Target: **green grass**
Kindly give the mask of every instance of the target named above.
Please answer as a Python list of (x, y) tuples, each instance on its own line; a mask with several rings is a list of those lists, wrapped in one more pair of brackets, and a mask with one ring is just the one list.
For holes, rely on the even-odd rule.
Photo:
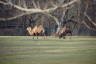
[(94, 37), (73, 37), (70, 39), (61, 39), (50, 37), (49, 37), (46, 39), (45, 39), (41, 37), (38, 39), (33, 39), (35, 40), (31, 39), (34, 37), (25, 36), (27, 37), (21, 36), (13, 36), (15, 37), (9, 36), (1, 36), (0, 39), (0, 64), (96, 64), (96, 38)]

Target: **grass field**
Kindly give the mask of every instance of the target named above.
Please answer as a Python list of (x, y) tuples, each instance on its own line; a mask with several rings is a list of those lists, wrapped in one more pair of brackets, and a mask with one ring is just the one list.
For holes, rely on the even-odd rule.
[(15, 37), (8, 36), (4, 37), (6, 36), (1, 36), (0, 39), (0, 64), (96, 64), (96, 38), (94, 37), (73, 37), (70, 39), (61, 39), (49, 37), (46, 39), (38, 38), (40, 39), (34, 39), (33, 41), (32, 37), (25, 36), (27, 37), (21, 36), (23, 37), (17, 36), (18, 37), (14, 36)]

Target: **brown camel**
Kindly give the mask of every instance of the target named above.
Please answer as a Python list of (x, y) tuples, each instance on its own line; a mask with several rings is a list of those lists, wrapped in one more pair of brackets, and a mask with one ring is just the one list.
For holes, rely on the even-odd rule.
[[(32, 36), (36, 36), (37, 36), (37, 40), (39, 35), (45, 35), (45, 31), (42, 25), (37, 25), (33, 28), (31, 27), (27, 27), (28, 34)], [(33, 38), (34, 38), (35, 37), (33, 37)]]
[(59, 38), (64, 38), (65, 40), (65, 36), (68, 35), (72, 36), (72, 32), (70, 28), (70, 27), (65, 25), (57, 34), (58, 34)]

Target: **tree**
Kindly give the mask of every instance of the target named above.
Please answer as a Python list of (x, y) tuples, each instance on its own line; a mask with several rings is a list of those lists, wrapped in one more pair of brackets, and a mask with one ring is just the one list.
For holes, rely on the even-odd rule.
[[(29, 8), (25, 0), (16, 0), (16, 4), (15, 1), (15, 0), (14, 1), (10, 0), (5, 0), (7, 1), (0, 1), (0, 4), (3, 4), (4, 6), (8, 6), (16, 9), (22, 12), (21, 14), (15, 15), (11, 17), (5, 18), (0, 18), (0, 21), (6, 21), (15, 19), (21, 17), (25, 15), (35, 14), (36, 12), (36, 14), (39, 13), (43, 15), (46, 15), (52, 19), (55, 19), (53, 20), (57, 23), (58, 27), (57, 33), (59, 30), (61, 25), (60, 24), (60, 20), (59, 22), (58, 18), (54, 15), (51, 14), (55, 12), (53, 11), (60, 9), (58, 8), (62, 8), (64, 11), (63, 10), (63, 15), (61, 19), (64, 20), (62, 18), (64, 17), (65, 11), (66, 9), (73, 8), (70, 6), (77, 2), (79, 1), (77, 0), (73, 0), (67, 3), (61, 3), (64, 1), (62, 0), (62, 2), (58, 0), (58, 1), (55, 2), (57, 2), (55, 5), (53, 0), (47, 0), (50, 2), (43, 5), (44, 6), (46, 6), (42, 8), (42, 7), (40, 4), (41, 1), (37, 0), (39, 1), (31, 0), (29, 1), (31, 2), (30, 5), (32, 2), (32, 8)], [(51, 5), (51, 6), (48, 5), (52, 4)], [(58, 3), (59, 2), (59, 5)]]
[[(1, 4), (0, 7), (1, 5), (4, 9), (1, 8), (0, 10), (2, 9), (3, 11), (7, 9), (9, 11), (13, 11), (13, 9), (16, 13), (9, 15), (8, 14), (6, 18), (5, 15), (3, 18), (1, 15), (0, 21), (11, 21), (15, 19), (17, 19), (23, 17), (22, 21), (26, 24), (26, 23), (29, 24), (35, 20), (36, 21), (42, 21), (43, 19), (46, 21), (44, 22), (49, 22), (49, 20), (44, 19), (44, 18), (51, 19), (50, 22), (53, 21), (54, 23), (54, 20), (57, 25), (58, 25), (57, 32), (61, 29), (59, 28), (62, 28), (62, 24), (66, 19), (70, 19), (71, 16), (75, 16), (75, 23), (77, 23), (77, 25), (75, 25), (75, 27), (82, 26), (82, 24), (91, 30), (96, 31), (95, 29), (96, 27), (96, 23), (94, 18), (95, 16), (90, 17), (90, 14), (89, 16), (88, 11), (90, 8), (91, 6), (91, 8), (94, 12), (94, 9), (92, 5), (93, 4), (93, 0), (27, 0), (29, 1), (23, 0), (1, 0), (0, 3)], [(74, 24), (70, 24), (73, 26), (74, 26)], [(91, 13), (91, 15), (93, 14), (95, 13)], [(40, 19), (42, 20), (37, 20)], [(40, 17), (42, 18), (39, 18)], [(23, 20), (24, 19), (26, 20)]]
[[(80, 7), (81, 9), (80, 9), (80, 21), (82, 21), (82, 25), (81, 28), (80, 27), (79, 33), (82, 32), (86, 31), (87, 34), (89, 32), (89, 35), (96, 35), (95, 33), (96, 33), (96, 18), (95, 17), (96, 15), (94, 14), (95, 13), (95, 8), (96, 8), (96, 1), (93, 0), (81, 0), (81, 5), (80, 5), (81, 7)], [(84, 30), (83, 30), (82, 26), (84, 27), (85, 26)], [(95, 3), (95, 4), (94, 4)], [(87, 28), (88, 28), (88, 29)], [(81, 29), (82, 29), (82, 30)], [(83, 31), (82, 30), (83, 30)]]

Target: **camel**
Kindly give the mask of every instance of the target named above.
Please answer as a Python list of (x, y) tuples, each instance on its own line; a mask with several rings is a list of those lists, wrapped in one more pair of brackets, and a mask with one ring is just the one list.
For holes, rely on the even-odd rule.
[[(37, 36), (37, 40), (39, 35), (40, 36), (45, 35), (45, 31), (42, 25), (36, 25), (36, 26), (32, 28), (33, 27), (27, 27), (27, 31), (30, 36)], [(33, 38), (34, 40), (34, 37)]]
[(64, 38), (65, 40), (65, 36), (68, 36), (66, 35), (70, 36), (69, 35), (72, 36), (72, 30), (71, 32), (70, 27), (65, 25), (57, 34), (58, 34), (59, 38)]

